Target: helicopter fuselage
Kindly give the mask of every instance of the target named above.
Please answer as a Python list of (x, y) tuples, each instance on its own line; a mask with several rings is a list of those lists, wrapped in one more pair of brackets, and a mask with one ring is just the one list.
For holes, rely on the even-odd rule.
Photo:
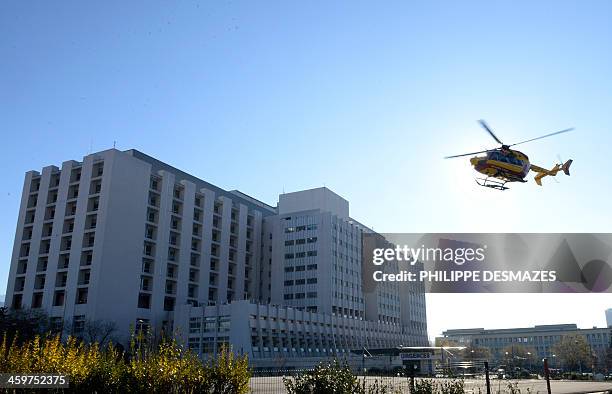
[[(561, 171), (567, 175), (570, 175), (570, 167), (573, 160), (569, 160), (563, 163), (556, 164), (552, 169), (548, 169), (530, 164), (529, 159), (525, 154), (519, 151), (511, 149), (511, 147), (521, 144), (538, 140), (571, 131), (573, 128), (566, 129), (511, 144), (504, 144), (495, 134), (484, 120), (477, 121), (485, 130), (502, 147), (495, 149), (491, 149), (474, 152), (455, 155), (445, 157), (445, 159), (472, 156), (470, 162), (476, 171), (486, 176), (484, 179), (477, 178), (476, 182), (481, 186), (487, 187), (499, 190), (506, 190), (509, 188), (504, 185), (508, 182), (527, 182), (525, 178), (530, 171), (537, 173), (534, 179), (538, 185), (542, 186), (542, 178), (547, 176), (554, 177)], [(474, 155), (484, 154), (484, 156), (474, 156)]]
[(530, 167), (529, 158), (522, 152), (514, 150), (502, 148), (486, 152), (485, 156), (472, 157), (470, 161), (476, 171), (488, 177), (492, 177), (500, 179), (506, 182), (526, 182), (524, 178), (529, 174)]

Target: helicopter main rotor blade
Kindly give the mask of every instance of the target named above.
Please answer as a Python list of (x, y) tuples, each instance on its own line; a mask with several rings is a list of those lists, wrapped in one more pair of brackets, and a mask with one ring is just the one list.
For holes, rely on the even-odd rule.
[(575, 129), (573, 128), (570, 128), (552, 133), (542, 136), (523, 141), (509, 145), (509, 146), (513, 146), (529, 142), (541, 139), (559, 134), (565, 133), (571, 131)]
[(454, 158), (468, 156), (492, 151), (493, 150), (485, 150), (476, 152), (462, 154), (456, 155), (455, 155), (444, 157), (446, 159)]
[(504, 145), (502, 141), (496, 136), (485, 121), (481, 119), (481, 120), (478, 121), (483, 128), (490, 134), (495, 141), (502, 145)]

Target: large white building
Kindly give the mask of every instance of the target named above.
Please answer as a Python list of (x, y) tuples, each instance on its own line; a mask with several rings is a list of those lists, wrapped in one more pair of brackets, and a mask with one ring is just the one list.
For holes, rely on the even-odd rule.
[(512, 353), (514, 349), (524, 348), (534, 353), (535, 359), (540, 360), (547, 358), (558, 367), (555, 351), (555, 346), (565, 335), (583, 335), (590, 347), (590, 351), (597, 357), (599, 363), (604, 363), (609, 349), (612, 348), (612, 328), (601, 328), (579, 329), (576, 324), (555, 324), (551, 325), (537, 325), (533, 327), (498, 329), (473, 328), (465, 329), (453, 329), (444, 331), (441, 337), (437, 338), (438, 342), (452, 343), (461, 346), (489, 348), (493, 360), (501, 360), (508, 356), (505, 352)]
[(131, 329), (147, 327), (172, 330), (203, 356), (213, 354), (223, 343), (230, 343), (235, 351), (248, 353), (256, 364), (273, 367), (283, 358), (285, 367), (298, 360), (349, 354), (349, 350), (427, 344), (424, 288), (414, 285), (405, 289), (392, 282), (363, 290), (361, 235), (372, 231), (349, 217), (349, 202), (325, 188), (282, 194), (275, 208), (238, 191), (226, 191), (135, 150), (121, 151), (112, 149), (85, 156), (82, 162), (69, 161), (26, 174), (5, 301), (10, 308), (39, 308), (47, 311), (56, 327), (69, 327), (77, 334), (89, 320), (114, 320), (121, 340), (126, 340)]

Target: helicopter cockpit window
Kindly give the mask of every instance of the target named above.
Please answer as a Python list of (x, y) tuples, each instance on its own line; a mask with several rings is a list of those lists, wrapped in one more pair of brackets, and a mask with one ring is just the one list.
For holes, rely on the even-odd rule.
[(495, 152), (490, 152), (489, 156), (489, 160), (499, 160), (499, 156), (500, 156), (498, 152), (494, 151)]

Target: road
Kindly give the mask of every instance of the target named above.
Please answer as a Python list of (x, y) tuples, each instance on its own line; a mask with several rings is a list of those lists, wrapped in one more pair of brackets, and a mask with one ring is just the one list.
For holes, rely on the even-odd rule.
[[(558, 394), (599, 393), (608, 391), (612, 394), (612, 382), (573, 381), (551, 380), (551, 393)], [(510, 384), (519, 389), (521, 394), (547, 394), (546, 383), (544, 380), (501, 380), (493, 379), (491, 383), (492, 394), (503, 393), (511, 393)], [(250, 380), (251, 393), (256, 394), (263, 394), (286, 393), (282, 379), (282, 377), (255, 377)], [(366, 381), (369, 385), (377, 381), (391, 385), (395, 388), (407, 393), (409, 388), (409, 383), (407, 378), (393, 377), (368, 377)], [(465, 385), (466, 393), (486, 393), (485, 382), (480, 379), (465, 379)], [(441, 383), (448, 382), (448, 379), (437, 378), (435, 383)]]

